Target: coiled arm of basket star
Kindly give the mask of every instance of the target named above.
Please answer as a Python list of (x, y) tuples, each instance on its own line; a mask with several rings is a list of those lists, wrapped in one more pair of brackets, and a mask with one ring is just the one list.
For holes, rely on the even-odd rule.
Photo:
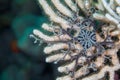
[[(113, 66), (107, 66), (103, 65), (104, 61), (104, 57), (99, 57), (95, 62), (96, 65), (99, 65), (97, 66), (103, 68), (97, 73), (93, 75), (86, 77), (80, 80), (98, 80), (103, 78), (106, 72), (109, 72), (110, 78), (110, 80), (114, 80), (114, 72), (120, 68), (120, 66), (118, 58), (116, 52), (117, 54), (118, 49), (110, 49), (112, 50), (108, 50), (105, 52), (104, 53), (102, 56), (107, 55), (111, 56), (112, 58), (111, 62), (113, 63)], [(74, 80), (72, 78), (68, 76), (63, 76), (65, 77), (61, 77), (56, 80), (66, 80), (64, 79), (69, 80)], [(80, 75), (78, 74), (84, 74), (84, 70), (79, 70), (75, 73), (75, 77), (79, 77)]]
[[(46, 57), (46, 62), (52, 62), (57, 63), (62, 62), (61, 66), (58, 67), (58, 71), (61, 73), (64, 73), (64, 76), (58, 77), (57, 80), (71, 80), (75, 79), (88, 80), (95, 80), (96, 75), (97, 76), (96, 80), (98, 80), (101, 78), (103, 78), (105, 73), (108, 72), (110, 73), (110, 80), (113, 80), (114, 72), (116, 69), (117, 71), (119, 67), (119, 62), (117, 56), (117, 52), (120, 47), (119, 48), (120, 41), (120, 34), (119, 30), (117, 30), (115, 26), (119, 24), (118, 21), (119, 18), (116, 19), (116, 15), (119, 16), (119, 15), (112, 11), (113, 15), (109, 14), (111, 10), (106, 10), (109, 12), (104, 15), (96, 13), (93, 13), (93, 19), (80, 16), (83, 11), (84, 15), (88, 16), (86, 12), (86, 10), (87, 10), (91, 9), (91, 5), (92, 1), (86, 0), (64, 0), (61, 2), (62, 0), (49, 0), (53, 6), (48, 3), (48, 0), (39, 0), (39, 2), (45, 12), (49, 17), (51, 22), (51, 24), (45, 23), (43, 23), (42, 28), (49, 32), (53, 33), (54, 34), (50, 36), (46, 34), (39, 30), (34, 29), (32, 35), (29, 35), (37, 40), (41, 40), (49, 44), (43, 50), (45, 54), (50, 55)], [(108, 26), (104, 25), (97, 28), (101, 28), (101, 32), (98, 32), (98, 31), (94, 29), (94, 19), (98, 20), (105, 22), (111, 21), (112, 23)], [(105, 2), (101, 0), (98, 4), (101, 5), (99, 6), (104, 5), (100, 10), (101, 10), (110, 9), (105, 7), (106, 2)], [(86, 45), (87, 47), (90, 43), (91, 40), (94, 44), (88, 48), (86, 49), (85, 44)], [(83, 38), (84, 39), (85, 45), (84, 44), (82, 46), (80, 42)], [(117, 41), (111, 38), (116, 36), (119, 40)], [(106, 59), (112, 63), (113, 64), (108, 65), (106, 61)], [(111, 0), (109, 5), (112, 5), (113, 0)], [(81, 9), (81, 13), (79, 13), (79, 9)], [(79, 42), (77, 38), (81, 38)], [(90, 72), (92, 69), (94, 73)], [(113, 23), (117, 24), (116, 25), (112, 24)], [(86, 37), (87, 35), (89, 39)], [(91, 35), (94, 34), (94, 36)], [(91, 37), (89, 37), (90, 34)], [(102, 34), (103, 36), (100, 35)]]
[(101, 66), (103, 67), (100, 71), (100, 72), (94, 75), (90, 76), (88, 76), (88, 77), (81, 80), (98, 80), (102, 78), (103, 76), (104, 78), (105, 73), (108, 72), (109, 72), (109, 76), (110, 76), (109, 80), (114, 80), (114, 75), (115, 71), (117, 71), (120, 67), (119, 59), (118, 58), (116, 52), (117, 54), (118, 49), (116, 48), (114, 49), (112, 49), (105, 52), (106, 55), (110, 55), (112, 58), (112, 60), (111, 60), (113, 64), (113, 66)]
[[(109, 72), (110, 78), (110, 80), (114, 80), (114, 72), (120, 68), (119, 60), (117, 56), (117, 51), (119, 50), (120, 46), (118, 48), (119, 43), (120, 44), (119, 40), (117, 43), (116, 41), (113, 49), (110, 49), (106, 50), (103, 54), (102, 52), (102, 56), (99, 56), (95, 61), (91, 62), (91, 65), (94, 64), (95, 66), (88, 66), (88, 64), (86, 65), (84, 64), (88, 61), (87, 58), (82, 56), (80, 58), (79, 56), (78, 64), (80, 64), (84, 66), (82, 67), (75, 72), (74, 76), (75, 76), (74, 78), (79, 78), (88, 74), (89, 72), (88, 68), (89, 70), (89, 68), (93, 68), (94, 70), (99, 69), (101, 70), (99, 72), (94, 74), (81, 79), (79, 80), (98, 80), (102, 78), (103, 78), (106, 72)], [(65, 73), (69, 70), (73, 71), (71, 70), (73, 70), (75, 65), (75, 61), (74, 61), (69, 64), (67, 64), (63, 66), (58, 67), (58, 71), (60, 72), (64, 72)], [(68, 75), (65, 76), (56, 78), (58, 79), (56, 80), (65, 80), (65, 79), (69, 80), (73, 80), (74, 79), (72, 78)], [(106, 56), (108, 56), (112, 58), (110, 59), (109, 59), (113, 65), (109, 66), (108, 65), (104, 65), (106, 57), (108, 59)], [(109, 34), (112, 36), (117, 36), (119, 39), (120, 31), (116, 30), (114, 31), (113, 31)], [(97, 40), (101, 42), (105, 39), (103, 38), (101, 38), (98, 34), (97, 36)], [(103, 29), (104, 31), (108, 29), (108, 27), (104, 26)], [(104, 33), (105, 36), (108, 36), (106, 35), (108, 34)], [(53, 59), (51, 57), (47, 57), (49, 58)]]

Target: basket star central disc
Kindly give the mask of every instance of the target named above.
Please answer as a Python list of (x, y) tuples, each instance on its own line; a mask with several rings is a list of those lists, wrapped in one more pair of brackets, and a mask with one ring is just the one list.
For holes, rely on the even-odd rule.
[(92, 45), (96, 43), (96, 35), (94, 31), (90, 31), (86, 30), (82, 29), (84, 30), (81, 30), (77, 38), (78, 38), (78, 41), (82, 46), (85, 50), (91, 47), (92, 46), (94, 46)]

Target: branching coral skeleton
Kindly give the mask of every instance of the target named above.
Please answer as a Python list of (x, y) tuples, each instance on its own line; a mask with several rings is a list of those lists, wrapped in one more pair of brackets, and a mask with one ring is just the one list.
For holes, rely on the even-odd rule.
[[(109, 80), (114, 80), (114, 74), (120, 67), (119, 59), (117, 55), (118, 50), (119, 52), (120, 46), (120, 29), (119, 31), (120, 25), (120, 1), (118, 0), (110, 0), (109, 2), (105, 0), (99, 0), (97, 3), (92, 0), (50, 0), (52, 5), (49, 4), (48, 0), (39, 0), (39, 2), (45, 12), (49, 17), (50, 18), (51, 24), (45, 23), (43, 23), (42, 28), (49, 32), (53, 32), (53, 36), (45, 35), (42, 31), (34, 29), (32, 34), (29, 36), (35, 38), (35, 42), (37, 41), (41, 42), (42, 41), (48, 43), (48, 46), (45, 47), (44, 52), (45, 53), (49, 55), (46, 59), (46, 62), (51, 62), (58, 63), (60, 62), (64, 64), (59, 67), (58, 66), (58, 71), (65, 74), (66, 75), (57, 78), (56, 80), (98, 80), (103, 78), (106, 72), (110, 73), (109, 74)], [(99, 21), (99, 25), (95, 23)]]

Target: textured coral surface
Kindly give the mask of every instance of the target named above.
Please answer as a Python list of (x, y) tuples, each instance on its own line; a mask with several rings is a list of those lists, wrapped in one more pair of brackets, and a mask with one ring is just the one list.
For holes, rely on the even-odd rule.
[(35, 38), (35, 42), (39, 41), (40, 43), (44, 42), (48, 44), (49, 45), (44, 48), (44, 53), (48, 55), (46, 59), (46, 62), (54, 62), (55, 64), (59, 63), (62, 65), (58, 67), (58, 72), (63, 73), (62, 76), (57, 78), (57, 80), (102, 80), (106, 75), (106, 73), (108, 77), (107, 80), (114, 80), (114, 75), (116, 70), (117, 71), (120, 67), (118, 53), (120, 46), (120, 29), (120, 0), (101, 0), (97, 1), (93, 0), (39, 0), (39, 2), (43, 9), (45, 13), (49, 16), (50, 22), (51, 23), (43, 23), (42, 28), (51, 34), (47, 34), (39, 30), (35, 29), (34, 28), (33, 32), (34, 33), (29, 36)]

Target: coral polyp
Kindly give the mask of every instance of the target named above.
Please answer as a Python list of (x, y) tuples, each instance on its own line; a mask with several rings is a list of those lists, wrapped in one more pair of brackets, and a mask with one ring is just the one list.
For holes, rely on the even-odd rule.
[[(34, 38), (35, 38), (35, 41), (42, 41), (47, 43), (49, 45), (44, 48), (44, 53), (50, 55), (46, 58), (46, 62), (52, 62), (57, 63), (62, 62), (60, 63), (64, 64), (57, 68), (59, 72), (65, 74), (62, 76), (57, 78), (57, 80), (99, 80), (104, 78), (105, 77), (105, 73), (108, 72), (109, 74), (109, 80), (114, 80), (114, 72), (120, 68), (119, 60), (117, 54), (117, 53), (120, 48), (119, 43), (120, 45), (120, 37), (119, 22), (120, 22), (119, 18), (120, 18), (119, 14), (113, 11), (112, 9), (114, 9), (119, 6), (119, 1), (115, 0), (110, 0), (110, 3), (105, 0), (99, 0), (98, 2), (94, 2), (94, 0), (62, 0), (64, 1), (56, 0), (50, 0), (50, 4), (48, 0), (39, 0), (40, 5), (41, 5), (45, 12), (50, 18), (50, 23), (43, 23), (42, 28), (49, 32), (53, 32), (53, 35), (45, 35), (42, 31), (34, 29), (33, 34), (29, 35)], [(115, 36), (118, 40), (113, 39)], [(109, 3), (108, 7), (105, 5)], [(116, 2), (116, 4), (113, 3)], [(54, 5), (49, 5), (52, 4)]]

